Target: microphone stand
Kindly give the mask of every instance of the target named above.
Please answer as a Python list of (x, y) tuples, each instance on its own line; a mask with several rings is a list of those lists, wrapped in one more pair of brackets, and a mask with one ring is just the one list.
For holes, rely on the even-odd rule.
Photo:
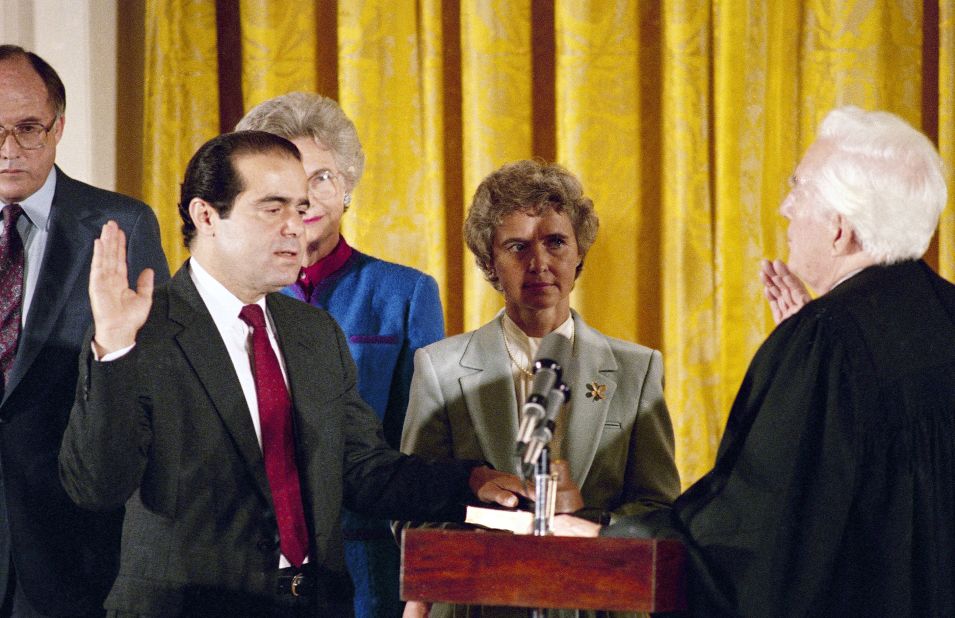
[(551, 534), (551, 522), (554, 514), (556, 497), (556, 477), (550, 473), (549, 447), (544, 446), (535, 464), (535, 489), (536, 493), (534, 527), (534, 536), (545, 536)]
[[(569, 399), (570, 389), (561, 383), (557, 383), (549, 392), (546, 398), (546, 414), (542, 420), (543, 426), (536, 429), (527, 439), (534, 438), (534, 446), (530, 451), (518, 449), (523, 456), (536, 457), (533, 461), (536, 497), (534, 512), (534, 526), (533, 535), (538, 536), (546, 536), (551, 534), (551, 525), (555, 513), (556, 499), (557, 474), (552, 472), (551, 468), (549, 444), (552, 437), (552, 432), (562, 405)], [(531, 618), (546, 618), (546, 608), (531, 608)], [(523, 475), (529, 477), (529, 461), (525, 458)]]
[[(541, 451), (539, 456), (535, 462), (535, 486), (536, 494), (533, 535), (538, 536), (546, 536), (551, 534), (551, 524), (555, 509), (556, 495), (556, 475), (552, 474), (550, 469), (549, 446), (545, 446)], [(546, 618), (546, 608), (531, 608), (531, 618)]]

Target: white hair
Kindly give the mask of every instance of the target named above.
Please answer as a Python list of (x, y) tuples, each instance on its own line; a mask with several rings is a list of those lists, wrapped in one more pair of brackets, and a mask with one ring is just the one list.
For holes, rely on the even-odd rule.
[(349, 119), (336, 101), (315, 93), (294, 92), (278, 96), (261, 103), (249, 111), (236, 126), (236, 130), (260, 130), (269, 132), (291, 140), (303, 137), (310, 137), (323, 146), (330, 149), (337, 165), (345, 176), (349, 190), (353, 189), (360, 179), (364, 168), (365, 156), (354, 123)]
[(829, 154), (813, 176), (813, 184), (825, 207), (845, 217), (854, 230), (863, 250), (881, 264), (921, 258), (927, 249), (947, 200), (942, 160), (929, 139), (895, 114), (879, 111), (868, 112), (854, 106), (845, 106), (832, 111), (824, 118), (816, 139), (829, 147)]

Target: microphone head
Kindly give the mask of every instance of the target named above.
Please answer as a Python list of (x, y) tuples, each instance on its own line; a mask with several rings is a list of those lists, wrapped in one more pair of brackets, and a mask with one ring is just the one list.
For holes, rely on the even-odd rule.
[(557, 332), (553, 332), (543, 337), (534, 363), (535, 371), (539, 369), (546, 361), (550, 361), (548, 364), (556, 365), (556, 370), (559, 372), (568, 365), (572, 351), (572, 343), (568, 338)]
[(559, 383), (548, 393), (545, 404), (545, 421), (552, 423), (556, 422), (558, 416), (563, 404), (570, 400), (571, 389), (563, 383)]

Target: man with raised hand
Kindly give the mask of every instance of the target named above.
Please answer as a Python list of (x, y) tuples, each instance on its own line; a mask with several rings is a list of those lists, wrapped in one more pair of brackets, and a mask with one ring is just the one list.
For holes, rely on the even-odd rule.
[(136, 292), (127, 286), (123, 233), (107, 223), (94, 251), (90, 291), (94, 320), (92, 349), (82, 363), (79, 391), (59, 458), (64, 487), (78, 504), (96, 510), (126, 505), (120, 574), (104, 606), (120, 614), (170, 615), (347, 616), (352, 613), (351, 586), (345, 569), (340, 524), (341, 506), (380, 517), (461, 520), (470, 497), (516, 505), (520, 480), (472, 462), (428, 461), (398, 453), (387, 445), (375, 414), (357, 394), (355, 368), (341, 330), (326, 312), (278, 293), (297, 278), (304, 248), (302, 215), (308, 208), (307, 183), (299, 152), (291, 142), (267, 132), (243, 131), (218, 136), (202, 146), (189, 163), (182, 186), (180, 206), (184, 240), (192, 256), (167, 285), (152, 289), (150, 273), (141, 274)]

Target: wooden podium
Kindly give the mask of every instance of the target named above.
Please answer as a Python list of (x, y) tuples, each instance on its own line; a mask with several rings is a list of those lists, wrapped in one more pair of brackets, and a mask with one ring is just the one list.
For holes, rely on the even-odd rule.
[(595, 609), (652, 612), (685, 610), (684, 549), (680, 541), (607, 538), (537, 537), (495, 532), (410, 529), (404, 532), (402, 540), (401, 597), (405, 600), (527, 607)]

